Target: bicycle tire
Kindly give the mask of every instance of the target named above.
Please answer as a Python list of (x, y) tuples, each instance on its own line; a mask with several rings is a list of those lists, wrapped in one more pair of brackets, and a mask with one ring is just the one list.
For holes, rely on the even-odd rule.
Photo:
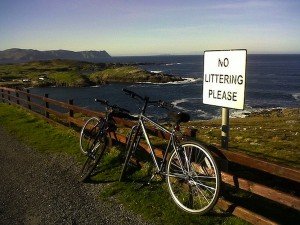
[(89, 153), (87, 154), (87, 158), (81, 170), (80, 176), (79, 180), (82, 182), (86, 181), (90, 176), (96, 167), (99, 163), (105, 152), (108, 145), (107, 144), (107, 137), (103, 136), (104, 137), (100, 137), (97, 143), (95, 148)]
[(220, 188), (220, 173), (214, 158), (206, 148), (197, 142), (185, 142), (180, 145), (177, 155), (177, 151), (173, 150), (167, 164), (167, 175), (166, 177), (169, 191), (173, 200), (179, 208), (189, 213), (196, 214), (205, 214), (213, 208), (218, 199)]
[(80, 134), (80, 139), (79, 143), (81, 152), (86, 155), (87, 153), (92, 147), (91, 145), (93, 144), (95, 139), (97, 135), (101, 125), (99, 125), (103, 120), (96, 117), (93, 117), (89, 118), (82, 128)]

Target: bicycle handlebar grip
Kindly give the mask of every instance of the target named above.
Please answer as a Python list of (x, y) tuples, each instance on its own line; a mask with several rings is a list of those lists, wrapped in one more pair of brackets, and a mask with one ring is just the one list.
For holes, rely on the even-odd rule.
[(103, 100), (95, 98), (95, 102), (98, 102), (104, 105), (108, 105), (108, 101), (107, 100)]

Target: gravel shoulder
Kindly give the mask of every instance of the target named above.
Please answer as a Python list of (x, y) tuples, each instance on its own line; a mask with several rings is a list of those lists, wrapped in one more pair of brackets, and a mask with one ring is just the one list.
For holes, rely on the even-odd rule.
[(145, 222), (141, 217), (125, 209), (121, 204), (117, 203), (113, 200), (109, 202), (100, 200), (98, 196), (101, 189), (102, 184), (85, 184), (78, 182), (76, 178), (79, 171), (79, 166), (73, 158), (69, 156), (43, 154), (32, 149), (16, 140), (12, 135), (8, 133), (0, 126), (0, 224), (105, 224), (139, 224), (144, 225), (149, 223)]

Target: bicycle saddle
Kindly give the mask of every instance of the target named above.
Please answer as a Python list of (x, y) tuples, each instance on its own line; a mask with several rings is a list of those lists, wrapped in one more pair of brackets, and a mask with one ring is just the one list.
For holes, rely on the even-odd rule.
[(170, 112), (170, 117), (172, 121), (178, 124), (184, 122), (188, 122), (190, 119), (190, 115), (188, 113), (182, 112), (177, 112), (179, 113), (172, 112), (171, 114)]

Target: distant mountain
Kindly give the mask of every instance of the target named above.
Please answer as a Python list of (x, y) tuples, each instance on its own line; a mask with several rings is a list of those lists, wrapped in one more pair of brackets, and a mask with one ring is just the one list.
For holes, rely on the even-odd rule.
[(62, 59), (67, 59), (85, 61), (91, 61), (93, 62), (98, 61), (104, 58), (110, 58), (111, 56), (105, 51), (78, 51), (78, 52), (66, 50), (59, 50), (41, 51), (30, 49), (25, 49), (11, 48), (13, 49), (9, 49), (2, 51), (0, 51), (0, 63), (26, 62), (33, 61), (43, 60)]

